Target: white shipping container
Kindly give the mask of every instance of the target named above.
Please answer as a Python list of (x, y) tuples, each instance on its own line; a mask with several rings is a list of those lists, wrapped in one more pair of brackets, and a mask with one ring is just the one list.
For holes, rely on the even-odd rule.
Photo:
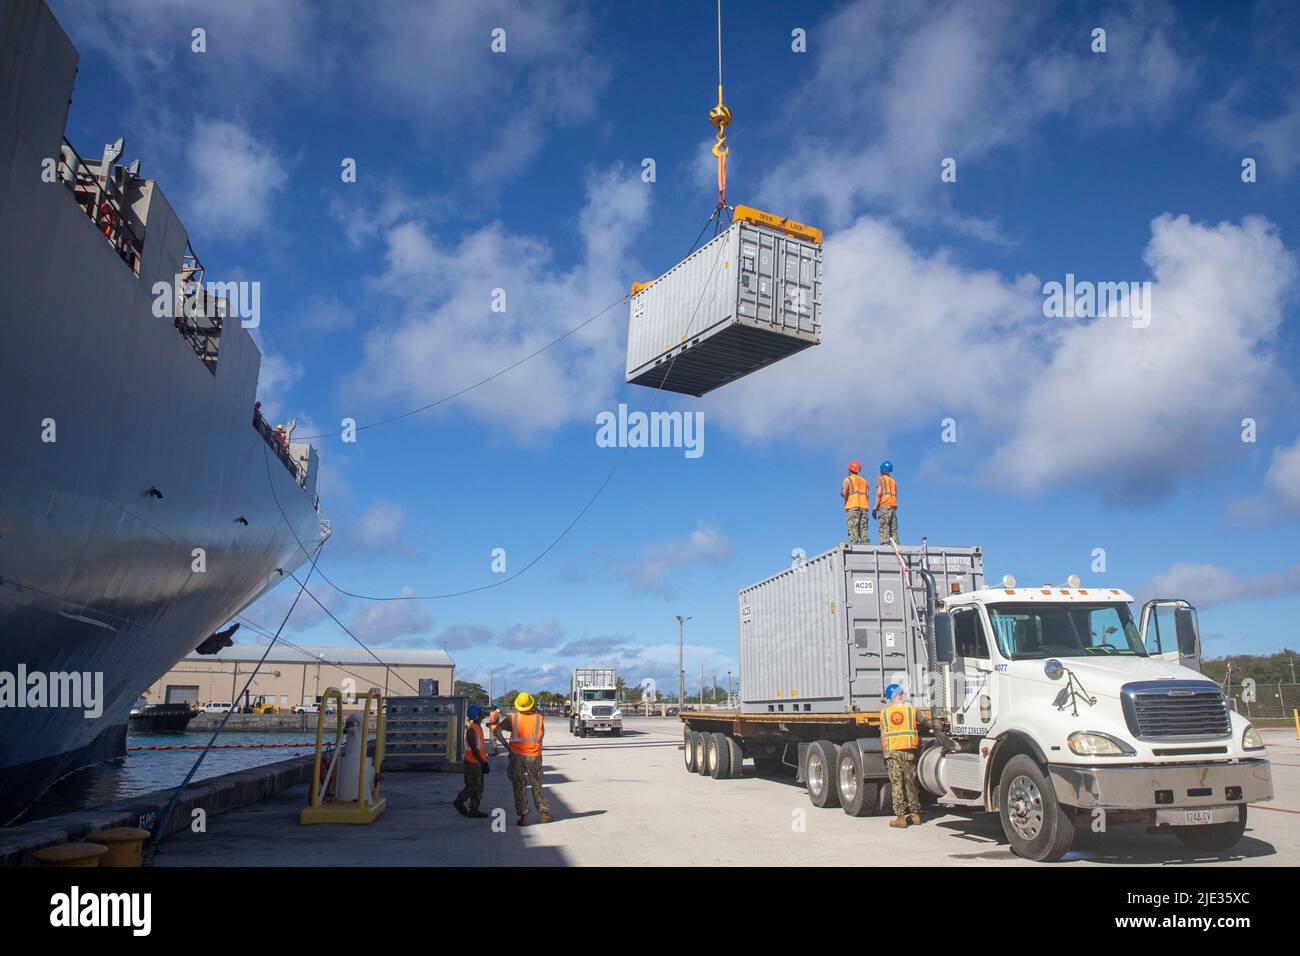
[(820, 342), (822, 244), (739, 219), (724, 231), (631, 298), (626, 374), (626, 382), (698, 396)]

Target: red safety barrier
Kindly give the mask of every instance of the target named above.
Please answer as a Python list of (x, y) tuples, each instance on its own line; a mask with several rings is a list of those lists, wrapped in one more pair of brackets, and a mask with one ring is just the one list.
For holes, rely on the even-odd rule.
[[(222, 745), (214, 745), (209, 749), (246, 749), (269, 748), (315, 748), (315, 741), (299, 743), (234, 744)], [(138, 746), (125, 748), (128, 751), (148, 751), (208, 749), (206, 745), (197, 745)]]

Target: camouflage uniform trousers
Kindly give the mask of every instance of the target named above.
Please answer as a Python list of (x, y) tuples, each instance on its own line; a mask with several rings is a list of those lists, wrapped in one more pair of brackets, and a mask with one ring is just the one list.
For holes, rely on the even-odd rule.
[(464, 787), (456, 799), (463, 802), (468, 801), (471, 811), (478, 811), (484, 792), (484, 774), (482, 765), (465, 761), (464, 766)]
[(897, 544), (898, 540), (897, 510), (895, 506), (882, 506), (877, 509), (878, 515), (878, 529), (881, 543), (886, 544), (891, 540)]
[(886, 753), (886, 762), (889, 781), (891, 785), (892, 804), (895, 816), (900, 817), (913, 813), (919, 813), (921, 809), (919, 797), (915, 751), (905, 750)]
[(528, 811), (527, 785), (531, 785), (534, 802), (539, 813), (549, 813), (549, 806), (541, 783), (542, 769), (542, 757), (527, 757), (511, 754), (508, 761), (507, 776), (512, 785), (517, 815), (524, 816)]
[(846, 525), (848, 533), (849, 544), (869, 544), (869, 510), (864, 508), (851, 508), (846, 510)]

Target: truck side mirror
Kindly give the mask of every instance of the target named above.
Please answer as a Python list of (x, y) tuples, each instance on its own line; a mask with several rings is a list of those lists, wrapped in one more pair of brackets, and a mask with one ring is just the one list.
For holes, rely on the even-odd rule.
[(948, 612), (940, 611), (934, 614), (932, 622), (936, 659), (936, 663), (952, 663), (955, 659), (955, 634), (952, 615)]
[(1199, 635), (1196, 615), (1194, 610), (1188, 607), (1178, 607), (1175, 611), (1176, 636), (1180, 655), (1187, 658), (1199, 657)]

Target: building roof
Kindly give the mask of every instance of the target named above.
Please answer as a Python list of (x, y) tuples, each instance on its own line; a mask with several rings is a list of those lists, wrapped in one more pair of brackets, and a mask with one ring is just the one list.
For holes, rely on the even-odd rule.
[[(347, 665), (400, 666), (455, 667), (452, 659), (444, 650), (421, 648), (392, 648), (380, 646), (373, 648), (374, 654), (358, 646), (332, 646), (300, 645), (296, 647), (277, 643), (267, 657), (267, 663), (317, 663)], [(235, 643), (231, 646), (223, 648), (215, 655), (201, 655), (193, 651), (185, 657), (186, 661), (257, 662), (268, 649), (264, 644)]]

